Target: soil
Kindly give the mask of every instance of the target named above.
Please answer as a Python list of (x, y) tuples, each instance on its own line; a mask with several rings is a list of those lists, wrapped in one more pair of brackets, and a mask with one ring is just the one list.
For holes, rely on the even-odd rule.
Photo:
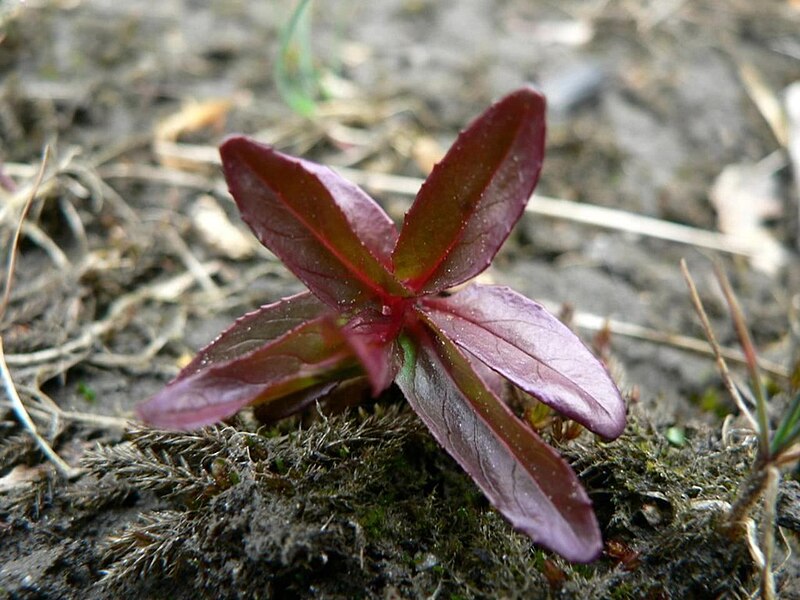
[[(742, 532), (726, 535), (718, 523), (751, 474), (756, 448), (708, 353), (687, 348), (675, 336), (703, 338), (677, 263), (686, 257), (722, 346), (737, 349), (737, 339), (709, 257), (721, 260), (742, 303), (769, 382), (773, 423), (782, 415), (800, 355), (800, 281), (798, 199), (781, 126), (766, 107), (800, 76), (800, 6), (792, 0), (609, 1), (421, 0), (313, 2), (307, 45), (291, 43), (284, 63), (294, 95), (282, 93), (276, 63), (292, 3), (227, 1), (0, 0), (0, 235), (4, 280), (13, 236), (48, 144), (47, 165), (22, 229), (11, 294), (0, 324), (3, 348), (14, 384), (38, 429), (72, 470), (66, 478), (45, 458), (4, 397), (0, 406), (0, 598), (213, 597), (332, 598), (748, 598), (759, 591), (759, 571)], [(247, 411), (223, 426), (190, 433), (151, 431), (132, 423), (133, 407), (163, 386), (198, 349), (242, 313), (303, 288), (240, 222), (217, 167), (215, 147), (228, 132), (246, 133), (318, 162), (349, 169), (397, 219), (411, 202), (407, 186), (425, 175), (465, 124), (501, 94), (531, 82), (548, 95), (548, 152), (538, 194), (708, 230), (727, 229), (726, 243), (761, 234), (758, 245), (734, 253), (618, 229), (617, 212), (590, 226), (573, 218), (526, 214), (486, 275), (562, 312), (611, 364), (630, 404), (629, 427), (619, 440), (606, 444), (585, 433), (572, 442), (554, 442), (573, 465), (594, 502), (607, 547), (600, 560), (573, 566), (514, 532), (434, 441), (396, 392), (340, 414), (309, 413), (263, 430)], [(800, 490), (794, 470), (786, 470), (780, 486), (774, 568), (780, 598), (800, 598), (797, 539)], [(313, 74), (306, 92), (297, 82), (308, 58)], [(739, 360), (729, 364), (741, 383), (748, 378)], [(745, 175), (725, 187), (721, 173)], [(761, 524), (758, 503), (748, 513)]]

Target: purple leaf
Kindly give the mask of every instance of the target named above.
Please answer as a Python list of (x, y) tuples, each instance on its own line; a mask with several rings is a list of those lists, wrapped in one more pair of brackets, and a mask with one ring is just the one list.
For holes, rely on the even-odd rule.
[(406, 216), (393, 256), (396, 275), (414, 292), (425, 293), (440, 291), (463, 282), (485, 270), (519, 218), (538, 180), (544, 155), (545, 101), (540, 94), (528, 87), (509, 95), (489, 108), (461, 133), (445, 157), (434, 169), (420, 190), (414, 203)]
[(229, 138), (220, 148), (223, 167), (228, 185), (245, 221), (264, 245), (271, 250), (325, 303), (342, 311), (390, 295), (404, 296), (409, 293), (392, 275), (390, 253), (397, 238), (395, 226), (389, 217), (367, 194), (326, 167), (286, 155), (242, 136)]
[(397, 382), (411, 405), (438, 441), (468, 473), (490, 501), (514, 526), (538, 543), (573, 561), (588, 562), (596, 558), (602, 548), (600, 532), (588, 497), (570, 468), (559, 455), (516, 417), (487, 387), (458, 349), (444, 338), (420, 338), (417, 343), (403, 339), (404, 361)]
[(271, 402), (263, 403), (255, 407), (254, 414), (260, 423), (269, 423), (276, 422), (299, 412), (328, 396), (340, 385), (340, 381), (327, 381), (275, 399)]
[(176, 379), (184, 378), (213, 364), (225, 362), (243, 355), (272, 341), (304, 323), (329, 313), (330, 309), (309, 292), (303, 292), (262, 307), (239, 318), (233, 324), (199, 352), (188, 365), (184, 367)]
[(394, 379), (442, 447), (449, 451), (506, 518), (535, 541), (575, 561), (590, 561), (602, 550), (599, 529), (588, 498), (570, 467), (500, 400), (513, 384), (605, 437), (616, 437), (625, 425), (625, 406), (607, 372), (573, 333), (537, 304), (504, 287), (474, 286), (447, 297), (437, 294), (474, 276), (486, 268), (520, 216), (539, 176), (544, 152), (544, 98), (530, 88), (511, 93), (479, 116), (461, 135), (421, 189), (399, 235), (386, 213), (364, 192), (325, 167), (289, 156), (241, 136), (229, 138), (220, 149), (225, 176), (240, 212), (259, 240), (311, 289), (244, 316), (204, 349), (167, 387), (137, 409), (142, 420), (161, 427), (188, 429), (222, 420), (247, 405), (255, 405), (256, 417), (279, 419), (322, 399), (330, 406), (349, 405), (386, 389)]
[(371, 385), (373, 396), (377, 396), (391, 385), (397, 372), (398, 365), (394, 358), (396, 353), (396, 337), (401, 325), (372, 307), (364, 309), (352, 318), (342, 327), (341, 331), (366, 373)]
[(331, 380), (343, 378), (358, 372), (358, 364), (336, 325), (326, 315), (299, 325), (256, 349), (223, 362), (212, 363), (186, 375), (182, 374), (148, 401), (138, 406), (137, 411), (141, 419), (152, 425), (165, 428), (190, 429), (217, 422), (234, 414), (246, 405), (267, 402)]
[(537, 303), (505, 287), (472, 285), (446, 298), (426, 298), (422, 310), (435, 328), (454, 341), (459, 348), (470, 353), (522, 389), (556, 410), (606, 438), (615, 438), (624, 430), (626, 414), (624, 402), (607, 371), (578, 338), (575, 334)]

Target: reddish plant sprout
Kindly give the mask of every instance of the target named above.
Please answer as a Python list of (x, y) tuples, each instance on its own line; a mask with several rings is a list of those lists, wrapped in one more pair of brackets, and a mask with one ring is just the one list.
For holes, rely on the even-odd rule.
[(137, 408), (141, 418), (153, 426), (188, 429), (217, 422), (252, 404), (277, 417), (289, 415), (332, 392), (340, 382), (363, 376), (376, 396), (394, 382), (439, 443), (453, 456), (507, 520), (537, 543), (573, 561), (590, 562), (602, 551), (602, 540), (590, 500), (570, 467), (504, 400), (504, 390), (513, 386), (606, 439), (618, 437), (625, 425), (625, 404), (605, 368), (569, 329), (537, 303), (503, 286), (472, 284), (450, 294), (446, 291), (476, 276), (488, 266), (520, 216), (539, 178), (544, 152), (545, 100), (537, 91), (523, 87), (491, 106), (464, 130), (422, 186), (399, 232), (389, 217), (365, 192), (325, 167), (287, 155), (245, 137), (233, 136), (220, 146), (225, 179), (245, 221), (259, 238), (310, 290), (270, 304), (240, 318), (201, 352), (169, 385)]

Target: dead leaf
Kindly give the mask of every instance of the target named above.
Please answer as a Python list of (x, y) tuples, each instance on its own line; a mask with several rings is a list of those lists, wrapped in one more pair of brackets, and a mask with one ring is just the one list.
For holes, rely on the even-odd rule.
[(233, 260), (243, 259), (252, 256), (256, 251), (253, 237), (247, 235), (230, 221), (222, 208), (212, 196), (202, 194), (192, 206), (190, 216), (194, 227), (207, 244), (221, 254)]
[(776, 139), (784, 148), (787, 144), (787, 127), (785, 115), (777, 96), (765, 81), (760, 72), (751, 63), (743, 62), (739, 64), (739, 75), (748, 95), (756, 106), (771, 129)]
[(182, 133), (191, 132), (207, 127), (221, 127), (233, 103), (230, 99), (218, 99), (208, 101), (187, 103), (178, 112), (171, 115), (156, 125), (155, 130), (155, 139), (159, 141), (177, 141)]
[(422, 173), (428, 175), (432, 170), (436, 163), (440, 161), (444, 156), (445, 152), (436, 140), (429, 136), (421, 135), (414, 140), (411, 152), (412, 158)]
[(753, 267), (769, 273), (775, 273), (785, 261), (785, 250), (772, 235), (765, 225), (765, 220), (781, 218), (783, 210), (783, 203), (780, 196), (776, 172), (783, 164), (783, 157), (778, 153), (774, 153), (758, 163), (744, 163), (728, 165), (719, 175), (714, 183), (710, 192), (710, 199), (717, 212), (718, 227), (721, 232), (749, 242), (757, 252), (753, 259)]

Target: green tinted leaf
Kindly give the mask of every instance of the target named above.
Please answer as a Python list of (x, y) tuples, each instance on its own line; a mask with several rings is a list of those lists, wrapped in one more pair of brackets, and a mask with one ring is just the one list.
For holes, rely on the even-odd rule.
[(800, 436), (800, 392), (795, 395), (773, 436), (771, 444), (771, 456), (775, 456), (796, 442)]

